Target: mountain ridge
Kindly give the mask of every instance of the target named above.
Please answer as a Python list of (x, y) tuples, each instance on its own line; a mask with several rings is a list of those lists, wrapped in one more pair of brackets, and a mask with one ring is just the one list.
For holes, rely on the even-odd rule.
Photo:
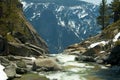
[(52, 53), (58, 53), (62, 51), (64, 49), (69, 45), (73, 44), (85, 39), (86, 38), (93, 35), (97, 34), (100, 30), (100, 28), (95, 26), (98, 26), (96, 22), (96, 18), (98, 14), (98, 6), (86, 2), (80, 1), (72, 1), (74, 0), (68, 1), (62, 1), (64, 2), (53, 0), (57, 3), (52, 2), (48, 2), (48, 0), (44, 1), (44, 2), (41, 0), (37, 3), (31, 0), (32, 1), (23, 0), (24, 8), (24, 13), (27, 18), (35, 27), (35, 28), (37, 31), (47, 43), (50, 51)]

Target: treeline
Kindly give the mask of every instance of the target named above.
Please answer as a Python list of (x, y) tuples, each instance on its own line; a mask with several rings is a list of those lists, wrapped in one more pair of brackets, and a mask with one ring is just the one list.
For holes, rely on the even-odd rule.
[(119, 20), (120, 20), (120, 0), (114, 0), (109, 4), (107, 4), (107, 0), (102, 0), (101, 4), (100, 2), (99, 12), (99, 16), (97, 18), (97, 22), (101, 27), (102, 30), (110, 24), (110, 23), (115, 22)]

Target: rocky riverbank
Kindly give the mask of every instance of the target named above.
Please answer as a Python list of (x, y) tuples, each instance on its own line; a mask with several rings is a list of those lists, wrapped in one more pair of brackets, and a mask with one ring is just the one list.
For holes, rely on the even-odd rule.
[[(8, 78), (9, 79), (13, 79), (16, 77), (21, 77), (25, 74), (30, 73), (34, 70), (33, 69), (37, 71), (38, 69), (41, 70), (50, 70), (52, 66), (52, 69), (54, 64), (58, 65), (54, 62), (53, 62), (50, 67), (49, 67), (46, 62), (45, 65), (44, 65), (41, 63), (44, 63), (45, 61), (45, 56), (49, 53), (47, 45), (45, 41), (41, 38), (33, 27), (26, 19), (23, 14), (22, 9), (23, 5), (21, 4), (19, 0), (0, 0), (0, 66), (2, 66), (0, 72), (1, 74), (4, 67), (4, 72), (5, 72)], [(48, 59), (48, 63), (49, 62), (55, 61), (47, 58), (46, 59)], [(3, 78), (0, 76), (1, 77), (0, 79), (3, 80), (3, 79), (5, 80), (7, 79)], [(43, 59), (44, 60), (37, 61), (39, 59)], [(28, 80), (26, 79), (20, 79), (23, 80)], [(38, 65), (38, 64), (42, 64), (42, 67), (41, 65)], [(41, 56), (43, 57), (38, 57)], [(34, 64), (34, 69), (33, 67)], [(40, 68), (43, 67), (45, 68)], [(54, 68), (57, 69), (59, 68)], [(35, 80), (34, 78), (33, 80)]]
[[(29, 73), (29, 74), (33, 74), (34, 76), (33, 72), (40, 72), (45, 71), (43, 72), (50, 71), (58, 71), (62, 69), (60, 65), (56, 62), (56, 60), (46, 56), (40, 56), (36, 58), (32, 57), (28, 57), (16, 56), (9, 55), (7, 56), (0, 56), (0, 59), (1, 65), (5, 67), (4, 71), (5, 71), (6, 74), (9, 79), (13, 79), (14, 80), (14, 78), (21, 78), (25, 75)], [(34, 80), (33, 78), (32, 80)]]
[(75, 60), (76, 56), (77, 55), (69, 55), (62, 53), (58, 54), (51, 55), (52, 58), (56, 58), (58, 60), (58, 64), (61, 65), (62, 69), (61, 71), (56, 71), (44, 72), (40, 72), (39, 75), (43, 75), (50, 79), (51, 80), (69, 80), (67, 79), (72, 80), (119, 80), (120, 78), (118, 69), (119, 71), (120, 67), (106, 67), (106, 66), (101, 64), (97, 64), (93, 62), (83, 62), (77, 61)]
[[(8, 78), (8, 79), (13, 80), (30, 80), (28, 79), (35, 80), (67, 80), (65, 79), (74, 80), (88, 80), (87, 76), (93, 80), (94, 78), (95, 77), (95, 80), (100, 80), (103, 78), (106, 79), (110, 79), (111, 77), (111, 73), (108, 74), (108, 78), (104, 77), (101, 78), (100, 76), (96, 78), (96, 76), (94, 76), (90, 77), (91, 74), (95, 74), (96, 73), (101, 74), (102, 73), (98, 73), (104, 69), (107, 72), (111, 71), (112, 72), (114, 71), (114, 67), (112, 71), (110, 70), (106, 67), (100, 64), (103, 64), (111, 67), (114, 66), (120, 66), (120, 37), (120, 21), (118, 21), (109, 26), (99, 34), (93, 37), (91, 37), (80, 43), (75, 44), (70, 46), (61, 54), (56, 55), (51, 57), (51, 55), (48, 55), (49, 53), (47, 46), (45, 42), (38, 34), (32, 26), (25, 18), (22, 12), (22, 4), (17, 0), (1, 0), (0, 3), (0, 75), (1, 73), (5, 76), (0, 77), (1, 78), (5, 80)], [(116, 77), (118, 78), (112, 77), (113, 80), (118, 80), (119, 80), (119, 76)], [(116, 71), (120, 71), (118, 70), (120, 69), (115, 67)], [(115, 75), (115, 73), (112, 74)], [(76, 79), (73, 78), (76, 77)]]
[(91, 62), (95, 62), (101, 64), (107, 64), (105, 65), (109, 64), (114, 66), (115, 65), (120, 65), (120, 56), (119, 58), (120, 48), (119, 50), (120, 46), (120, 32), (119, 25), (120, 21), (117, 21), (117, 22), (110, 25), (104, 30), (99, 34), (95, 36), (89, 38), (80, 43), (77, 43), (70, 46), (66, 49), (65, 48), (64, 53), (68, 54), (77, 55), (76, 60), (78, 61)]

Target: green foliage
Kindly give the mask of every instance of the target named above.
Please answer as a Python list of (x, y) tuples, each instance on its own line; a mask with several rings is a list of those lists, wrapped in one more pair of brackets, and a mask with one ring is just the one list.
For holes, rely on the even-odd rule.
[[(8, 41), (12, 42), (16, 42), (14, 38), (16, 37), (13, 36), (14, 32), (19, 32), (24, 35), (27, 39), (31, 38), (31, 35), (28, 33), (30, 33), (26, 25), (26, 21), (23, 16), (22, 18), (23, 14), (22, 16), (22, 10), (21, 12), (22, 8), (22, 4), (17, 0), (5, 0), (1, 2), (0, 3), (0, 35), (1, 35), (7, 38), (8, 40)], [(6, 35), (9, 33), (10, 33), (10, 35)]]
[(120, 9), (120, 0), (113, 0), (111, 4), (110, 4), (113, 11), (117, 11), (120, 10), (119, 7)]
[(120, 18), (120, 0), (113, 0), (111, 4), (110, 3), (110, 7), (113, 13), (113, 16), (114, 22), (118, 21)]
[(102, 30), (103, 29), (107, 26), (109, 25), (109, 17), (108, 13), (109, 15), (108, 10), (108, 5), (106, 1), (107, 0), (102, 0), (101, 4), (100, 2), (99, 14), (100, 14), (97, 18), (97, 23), (102, 26)]

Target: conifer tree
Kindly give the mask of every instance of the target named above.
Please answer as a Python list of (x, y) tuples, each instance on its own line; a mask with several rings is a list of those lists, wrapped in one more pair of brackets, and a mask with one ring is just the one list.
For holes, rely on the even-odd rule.
[(114, 21), (115, 22), (120, 19), (120, 0), (113, 0), (110, 5), (111, 9), (113, 13), (113, 17)]
[(108, 10), (108, 5), (106, 0), (102, 0), (102, 2), (100, 4), (99, 12), (99, 16), (97, 18), (97, 22), (100, 26), (101, 25), (102, 28), (100, 29), (104, 29), (109, 23), (109, 19)]

